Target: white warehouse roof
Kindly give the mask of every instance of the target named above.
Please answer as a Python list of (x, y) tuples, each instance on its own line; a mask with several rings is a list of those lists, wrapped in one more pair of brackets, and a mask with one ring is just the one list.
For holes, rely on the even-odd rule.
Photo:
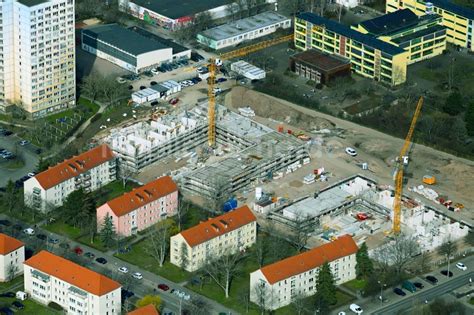
[(237, 73), (242, 75), (249, 79), (253, 80), (256, 79), (264, 79), (266, 74), (264, 70), (257, 67), (251, 64), (241, 60), (241, 61), (236, 62), (231, 64), (231, 70), (237, 72)]

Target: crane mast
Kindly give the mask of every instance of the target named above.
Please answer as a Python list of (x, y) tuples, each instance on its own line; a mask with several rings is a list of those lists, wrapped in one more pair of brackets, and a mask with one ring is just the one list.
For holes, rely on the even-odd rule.
[(415, 110), (408, 133), (405, 139), (404, 144), (397, 158), (396, 174), (395, 179), (395, 192), (393, 208), (394, 213), (392, 233), (399, 234), (401, 230), (401, 199), (403, 188), (404, 161), (407, 161), (407, 153), (411, 143), (415, 127), (422, 108), (423, 102), (423, 97), (420, 97)]

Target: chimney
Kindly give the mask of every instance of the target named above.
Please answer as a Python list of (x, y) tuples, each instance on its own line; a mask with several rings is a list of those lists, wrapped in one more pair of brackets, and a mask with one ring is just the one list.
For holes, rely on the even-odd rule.
[(134, 194), (136, 195), (138, 199), (142, 202), (144, 201), (144, 197), (138, 194), (138, 193)]
[(228, 223), (226, 221), (222, 220), (220, 220), (220, 222), (224, 227), (225, 228), (227, 229), (228, 227)]
[(147, 190), (144, 190), (144, 192), (150, 199), (152, 197), (152, 193)]
[(220, 230), (218, 226), (216, 224), (212, 223), (211, 226), (216, 230), (214, 231), (219, 232)]

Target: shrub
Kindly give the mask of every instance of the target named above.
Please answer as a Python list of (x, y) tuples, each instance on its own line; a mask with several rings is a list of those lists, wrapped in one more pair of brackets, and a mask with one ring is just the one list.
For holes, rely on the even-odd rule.
[(50, 302), (48, 305), (48, 307), (49, 307), (55, 310), (62, 311), (63, 309), (60, 305), (54, 302)]
[(91, 123), (93, 123), (97, 121), (102, 117), (102, 113), (98, 113), (91, 118)]

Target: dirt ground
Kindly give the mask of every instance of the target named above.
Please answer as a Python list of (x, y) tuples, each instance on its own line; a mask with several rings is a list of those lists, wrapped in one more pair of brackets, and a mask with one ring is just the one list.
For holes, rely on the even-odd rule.
[[(360, 173), (377, 180), (379, 184), (394, 184), (392, 179), (394, 160), (403, 144), (403, 140), (382, 133), (341, 119), (317, 112), (273, 97), (240, 87), (236, 87), (225, 97), (225, 105), (234, 110), (244, 104), (253, 108), (257, 115), (256, 120), (276, 129), (285, 119), (290, 123), (284, 123), (285, 129), (294, 128), (293, 123), (306, 132), (309, 136), (322, 138), (322, 144), (311, 147), (312, 163), (298, 171), (298, 177), (308, 174), (313, 166), (319, 167), (323, 166), (333, 175), (327, 185), (356, 173)], [(445, 195), (455, 202), (462, 202), (466, 208), (458, 213), (449, 213), (455, 217), (470, 222), (474, 219), (472, 213), (474, 202), (474, 195), (472, 189), (474, 182), (474, 162), (451, 155), (416, 143), (412, 148), (407, 172), (408, 182), (403, 192), (431, 206), (435, 205), (421, 196), (408, 192), (407, 187), (422, 184), (422, 176), (428, 174), (435, 175), (437, 179), (437, 184), (431, 187), (441, 195)], [(294, 178), (285, 178), (269, 183), (269, 189), (280, 190), (282, 194), (288, 194), (289, 187), (295, 189)], [(357, 148), (358, 156), (353, 158), (344, 153), (344, 149), (347, 145)], [(363, 171), (359, 165), (366, 161), (369, 165), (369, 171)], [(310, 133), (322, 129), (328, 129), (332, 132), (328, 134)], [(315, 183), (313, 189), (326, 185), (323, 183)], [(438, 205), (438, 209), (446, 209)]]

